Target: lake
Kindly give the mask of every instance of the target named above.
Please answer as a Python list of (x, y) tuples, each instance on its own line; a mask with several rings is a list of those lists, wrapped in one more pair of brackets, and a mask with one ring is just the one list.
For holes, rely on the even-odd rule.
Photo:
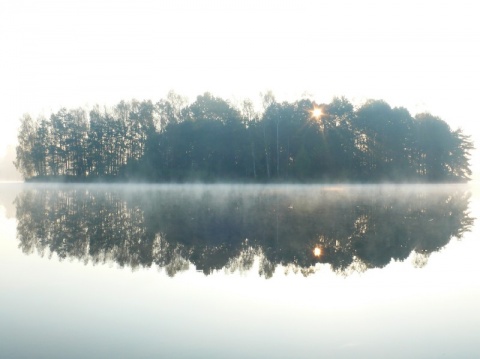
[(480, 192), (474, 185), (323, 185), (111, 185), (0, 184), (0, 358), (9, 358), (357, 358), (479, 358), (480, 354), (478, 340), (480, 291), (478, 221), (480, 210)]

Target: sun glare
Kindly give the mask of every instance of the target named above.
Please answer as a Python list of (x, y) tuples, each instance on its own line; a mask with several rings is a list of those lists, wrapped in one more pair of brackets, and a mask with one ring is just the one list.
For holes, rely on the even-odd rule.
[(321, 248), (317, 247), (315, 247), (313, 251), (314, 256), (316, 257), (320, 257), (321, 255)]
[(323, 113), (321, 108), (317, 107), (314, 107), (311, 112), (313, 118), (318, 119), (322, 116)]

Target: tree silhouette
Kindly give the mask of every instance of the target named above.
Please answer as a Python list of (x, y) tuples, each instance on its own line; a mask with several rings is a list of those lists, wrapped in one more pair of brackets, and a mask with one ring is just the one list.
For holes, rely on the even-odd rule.
[[(330, 104), (320, 104), (304, 99), (293, 102), (277, 102), (271, 92), (263, 94), (264, 113), (256, 113), (251, 102), (245, 101), (241, 110), (234, 107), (229, 102), (208, 93), (199, 96), (188, 106), (185, 99), (171, 92), (166, 99), (157, 102), (133, 100), (129, 102), (122, 101), (111, 110), (95, 107), (88, 112), (81, 109), (62, 109), (47, 118), (34, 120), (27, 114), (21, 120), (15, 165), (26, 179), (84, 181), (137, 180), (159, 182), (181, 181), (296, 182), (463, 182), (468, 180), (471, 173), (469, 164), (470, 152), (473, 148), (471, 140), (459, 130), (452, 130), (443, 120), (429, 114), (418, 114), (413, 118), (405, 108), (393, 108), (384, 101), (370, 100), (357, 109), (345, 98), (334, 98)], [(321, 113), (313, 115), (314, 108), (321, 109)]]

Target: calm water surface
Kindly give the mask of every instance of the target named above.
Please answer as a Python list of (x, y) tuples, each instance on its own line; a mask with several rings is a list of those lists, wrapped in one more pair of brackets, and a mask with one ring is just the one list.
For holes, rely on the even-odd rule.
[(473, 186), (269, 186), (44, 185), (0, 184), (0, 358), (156, 358), (163, 357), (174, 358), (478, 358), (480, 354), (478, 341), (480, 290), (479, 249), (477, 218), (480, 210), (479, 191)]

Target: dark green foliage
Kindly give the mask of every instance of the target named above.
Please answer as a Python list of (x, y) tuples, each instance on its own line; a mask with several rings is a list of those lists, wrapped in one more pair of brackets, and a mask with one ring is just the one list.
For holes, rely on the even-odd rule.
[[(264, 114), (256, 114), (251, 102), (245, 101), (241, 110), (235, 108), (229, 102), (206, 93), (188, 106), (185, 99), (170, 92), (167, 97), (154, 104), (150, 101), (121, 102), (111, 111), (94, 108), (88, 113), (80, 109), (62, 109), (48, 118), (35, 121), (27, 114), (22, 118), (18, 141), (16, 167), (26, 179), (69, 178), (79, 181), (102, 180), (136, 180), (162, 182), (186, 181), (309, 182), (462, 182), (468, 180), (470, 175), (469, 158), (473, 142), (459, 130), (453, 131), (444, 121), (429, 114), (420, 114), (413, 118), (405, 108), (392, 108), (383, 101), (368, 101), (356, 110), (346, 98), (334, 98), (331, 103), (318, 105), (309, 100), (278, 103), (270, 92), (263, 97)], [(312, 112), (313, 108), (320, 108), (323, 114), (316, 119)]]

